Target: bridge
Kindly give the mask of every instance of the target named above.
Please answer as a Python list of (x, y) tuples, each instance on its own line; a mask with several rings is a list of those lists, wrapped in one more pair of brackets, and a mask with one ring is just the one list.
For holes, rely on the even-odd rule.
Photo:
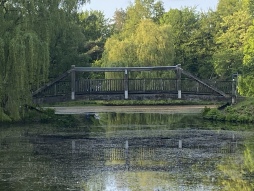
[[(57, 78), (38, 89), (32, 93), (34, 102), (39, 104), (42, 103), (50, 103), (74, 100), (124, 100), (165, 99), (199, 100), (217, 100), (221, 101), (223, 100), (235, 102), (236, 94), (236, 82), (234, 79), (231, 81), (213, 81), (201, 80), (187, 71), (183, 70), (180, 65), (172, 66), (142, 67), (106, 67), (102, 68), (96, 67), (77, 67), (73, 64), (72, 68), (61, 75)], [(83, 74), (92, 72), (104, 72), (104, 74), (108, 72), (122, 74), (122, 79), (86, 79)], [(143, 72), (149, 72), (147, 73), (158, 72), (170, 73), (174, 75), (165, 75), (168, 76), (172, 76), (174, 77), (154, 78), (131, 78), (129, 77), (131, 73), (140, 73)]]

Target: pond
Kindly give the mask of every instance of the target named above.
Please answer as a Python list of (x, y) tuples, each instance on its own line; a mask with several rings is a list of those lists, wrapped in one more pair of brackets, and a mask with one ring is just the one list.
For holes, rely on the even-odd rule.
[(195, 111), (191, 112), (160, 112), (139, 112), (139, 110), (135, 112), (104, 112), (100, 113), (96, 112), (92, 112), (69, 116), (70, 121), (75, 121), (75, 127), (66, 126), (60, 122), (56, 124), (2, 125), (0, 129), (0, 190), (9, 191), (17, 190), (54, 191), (63, 191), (67, 190), (84, 191), (184, 191), (235, 190), (254, 190), (254, 138), (252, 125), (217, 123), (212, 123), (201, 119)]

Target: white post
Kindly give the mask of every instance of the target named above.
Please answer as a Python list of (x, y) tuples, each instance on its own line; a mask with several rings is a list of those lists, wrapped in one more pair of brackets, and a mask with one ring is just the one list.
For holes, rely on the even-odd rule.
[(129, 145), (128, 144), (128, 140), (126, 140), (125, 145), (125, 149), (128, 149)]
[(177, 87), (178, 95), (178, 99), (181, 99), (182, 98), (181, 83), (181, 70), (180, 66), (182, 65), (178, 64), (177, 67)]
[(128, 99), (128, 71), (129, 70), (125, 69), (124, 78), (124, 93), (125, 97), (124, 95), (125, 99)]
[(75, 100), (75, 91), (76, 87), (75, 89), (75, 82), (76, 84), (75, 80), (76, 81), (75, 76), (75, 72), (74, 68), (75, 70), (75, 65), (72, 65), (73, 72), (72, 70), (71, 75), (71, 100)]
[(182, 140), (179, 140), (179, 149), (182, 149)]

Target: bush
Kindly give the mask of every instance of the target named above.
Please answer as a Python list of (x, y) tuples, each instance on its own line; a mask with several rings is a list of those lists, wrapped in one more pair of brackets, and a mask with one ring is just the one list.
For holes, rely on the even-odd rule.
[(205, 107), (202, 112), (202, 116), (206, 116), (207, 114), (211, 109), (206, 106)]
[(226, 121), (235, 122), (237, 122), (238, 118), (239, 117), (235, 114), (232, 114), (230, 113), (226, 115)]
[(249, 122), (249, 117), (245, 115), (239, 115), (237, 121), (242, 123)]
[(204, 116), (204, 118), (209, 119), (211, 119), (216, 120), (220, 114), (220, 113), (217, 109), (213, 108), (211, 109), (209, 109)]
[(217, 120), (221, 121), (225, 121), (226, 119), (226, 118), (225, 114), (221, 113), (220, 112), (217, 116)]

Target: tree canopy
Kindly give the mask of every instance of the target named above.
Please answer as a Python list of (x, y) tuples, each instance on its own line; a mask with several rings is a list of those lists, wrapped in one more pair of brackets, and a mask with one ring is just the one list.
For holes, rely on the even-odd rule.
[[(73, 26), (71, 21), (74, 21), (75, 12), (77, 12), (79, 6), (86, 2), (85, 0), (57, 0), (53, 1), (41, 0), (31, 0), (29, 1), (17, 0), (0, 1), (0, 76), (0, 118), (8, 118), (12, 120), (18, 120), (22, 116), (24, 103), (25, 104), (31, 103), (31, 92), (47, 81), (48, 79), (50, 65), (58, 55), (57, 49), (60, 42), (63, 38), (71, 35), (70, 31), (61, 28), (61, 23), (66, 23), (69, 27)], [(58, 30), (62, 30), (61, 34)], [(59, 52), (63, 53), (63, 49)]]
[[(254, 5), (254, 0), (219, 0), (216, 10), (209, 10), (205, 12), (198, 11), (194, 8), (186, 7), (179, 9), (170, 9), (166, 13), (162, 1), (152, 0), (136, 0), (125, 9), (116, 10), (114, 17), (110, 20), (105, 18), (103, 12), (95, 10), (81, 12), (80, 8), (89, 0), (32, 0), (28, 1), (20, 0), (1, 0), (0, 6), (0, 119), (19, 120), (24, 112), (23, 105), (32, 103), (31, 92), (50, 80), (69, 69), (74, 64), (78, 66), (95, 66), (99, 67), (114, 66), (150, 66), (173, 65), (181, 64), (183, 68), (203, 79), (231, 79), (232, 74), (240, 74), (238, 90), (241, 95), (254, 96)], [(160, 77), (164, 75), (163, 71), (151, 77)], [(142, 74), (131, 77), (148, 77)], [(121, 77), (109, 74), (106, 77)], [(91, 77), (104, 77), (92, 75)]]

